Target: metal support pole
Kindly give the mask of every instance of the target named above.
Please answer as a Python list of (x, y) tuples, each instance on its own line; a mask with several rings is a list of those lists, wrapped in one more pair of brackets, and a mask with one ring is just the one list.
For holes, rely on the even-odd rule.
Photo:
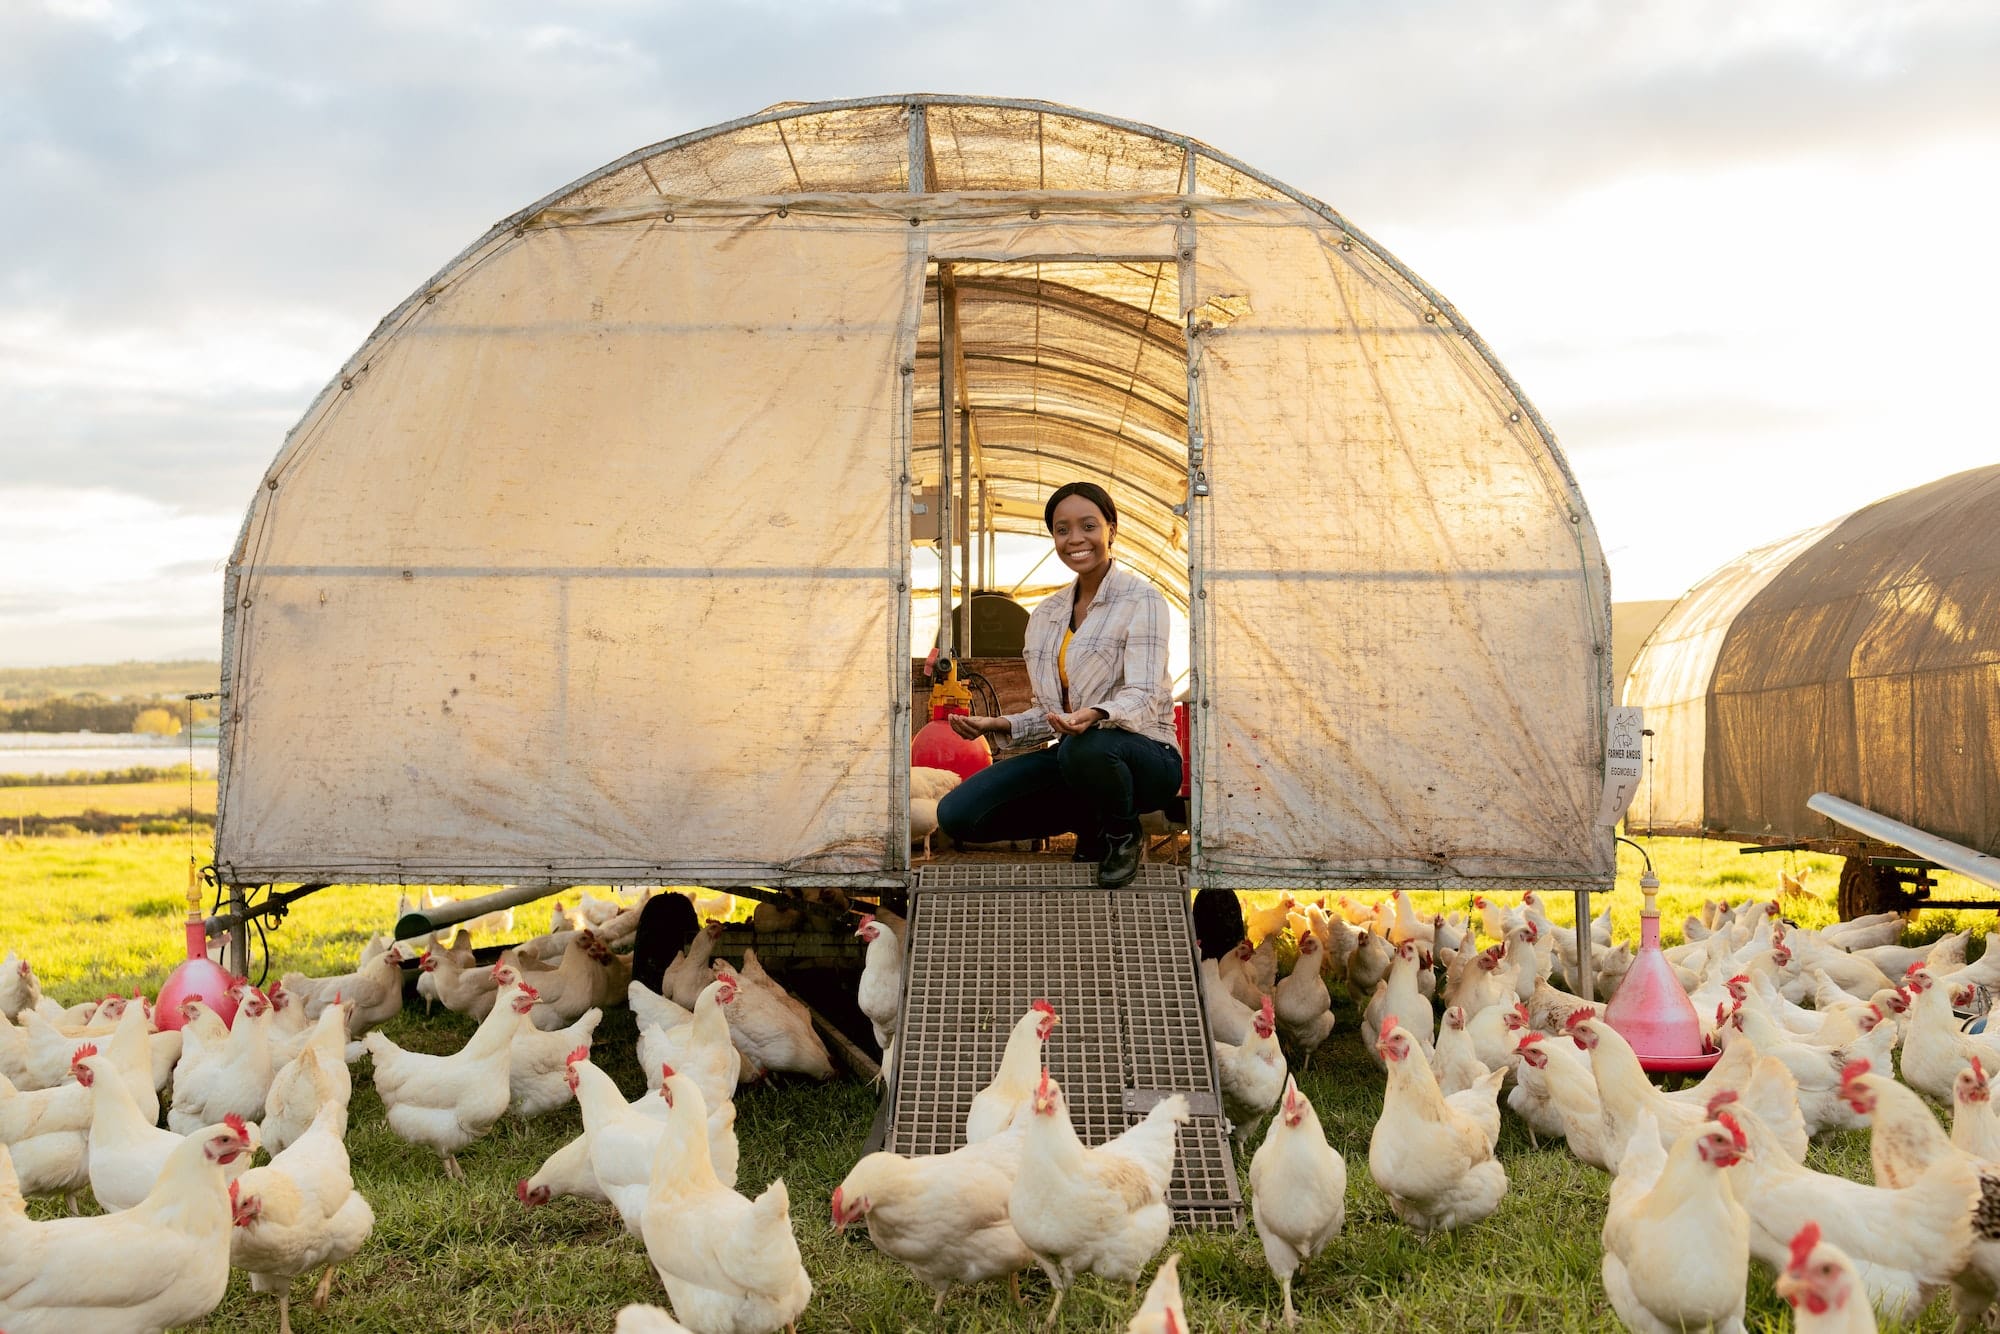
[(246, 977), (248, 973), (248, 923), (247, 912), (248, 902), (245, 887), (237, 884), (231, 884), (226, 887), (232, 921), (228, 931), (227, 968), (235, 977)]
[(1577, 940), (1578, 969), (1582, 976), (1578, 979), (1577, 994), (1586, 1002), (1594, 1001), (1594, 970), (1591, 963), (1591, 927), (1592, 915), (1589, 890), (1578, 889), (1574, 892), (1575, 904), (1575, 928)]
[(952, 616), (954, 489), (952, 482), (951, 427), (954, 414), (954, 367), (957, 329), (956, 295), (949, 262), (937, 264), (939, 299), (939, 446), (940, 468), (938, 553), (940, 566), (940, 657), (956, 658), (956, 647)]

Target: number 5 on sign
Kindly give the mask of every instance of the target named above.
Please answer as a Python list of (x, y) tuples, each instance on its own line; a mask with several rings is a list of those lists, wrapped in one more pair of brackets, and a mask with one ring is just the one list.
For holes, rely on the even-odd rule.
[(1623, 816), (1639, 785), (1642, 754), (1643, 708), (1619, 705), (1610, 711), (1605, 760), (1603, 793), (1597, 823), (1602, 826), (1615, 826)]

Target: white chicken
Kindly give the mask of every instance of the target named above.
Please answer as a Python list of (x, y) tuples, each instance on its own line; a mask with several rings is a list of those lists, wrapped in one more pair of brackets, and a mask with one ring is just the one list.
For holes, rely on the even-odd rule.
[(1384, 1017), (1392, 1015), (1403, 1016), (1406, 1030), (1420, 1046), (1427, 1060), (1435, 1048), (1435, 1035), (1430, 1004), (1418, 986), (1420, 955), (1415, 941), (1406, 941), (1397, 946), (1387, 975), (1365, 1006), (1362, 1031), (1365, 1046), (1379, 1067), (1385, 1063), (1377, 1047)]
[(1437, 1043), (1429, 1058), (1442, 1093), (1448, 1097), (1478, 1084), (1487, 1077), (1490, 1068), (1479, 1060), (1468, 1027), (1467, 1011), (1462, 1007), (1455, 1005), (1446, 1009), (1441, 1022)]
[(754, 950), (746, 948), (742, 970), (733, 969), (726, 961), (715, 961), (714, 976), (735, 980), (735, 997), (725, 1010), (733, 1042), (744, 1059), (740, 1079), (754, 1081), (769, 1072), (792, 1072), (823, 1080), (833, 1077), (830, 1056), (814, 1028), (810, 1011), (775, 982), (763, 969)]
[(1178, 1276), (1179, 1253), (1172, 1253), (1163, 1261), (1150, 1284), (1140, 1307), (1127, 1325), (1127, 1334), (1187, 1334), (1191, 1327), (1184, 1308)]
[(500, 1001), (459, 1052), (444, 1057), (405, 1051), (379, 1031), (368, 1032), (363, 1040), (374, 1059), (374, 1084), (382, 1099), (390, 1129), (406, 1141), (431, 1147), (438, 1153), (450, 1178), (464, 1180), (455, 1153), (486, 1133), (507, 1110), (511, 1094), (509, 1082), (513, 1041), (537, 1000), (535, 988), (519, 983), (502, 990)]
[(1299, 940), (1297, 962), (1292, 971), (1277, 983), (1272, 997), (1278, 1022), (1285, 1036), (1304, 1057), (1308, 1058), (1333, 1031), (1335, 1022), (1331, 1009), (1331, 1001), (1322, 970), (1324, 959), (1319, 939), (1309, 932)]
[(1236, 1145), (1241, 1150), (1281, 1095), (1288, 1077), (1285, 1059), (1276, 1037), (1273, 1003), (1267, 996), (1253, 1022), (1251, 1035), (1240, 1045), (1214, 1042), (1215, 1058), (1222, 1091), (1225, 1116), (1230, 1120)]
[(1339, 1234), (1344, 1223), (1346, 1168), (1341, 1155), (1328, 1143), (1315, 1109), (1288, 1077), (1279, 1114), (1250, 1164), (1253, 1220), (1268, 1263), (1280, 1283), (1287, 1326), (1296, 1326), (1298, 1319), (1292, 1296), (1292, 1279), (1297, 1270)]
[[(638, 1237), (653, 1154), (668, 1116), (664, 1076), (673, 1074), (672, 1067), (662, 1067), (662, 1080), (637, 1099), (625, 1104), (616, 1086), (578, 1050), (576, 1061), (566, 1068), (566, 1078), (576, 1081), (575, 1094), (585, 1120), (585, 1131), (549, 1156), (535, 1175), (517, 1182), (516, 1195), (525, 1207), (535, 1208), (561, 1196), (576, 1196), (612, 1204), (631, 1233)], [(735, 1107), (726, 1101), (708, 1113), (707, 1126), (711, 1165), (722, 1184), (733, 1186), (737, 1178), (738, 1146), (734, 1131)]]
[(221, 1301), (228, 1287), (231, 1210), (222, 1172), (250, 1149), (236, 1129), (218, 1124), (185, 1139), (170, 1157), (152, 1192), (133, 1209), (109, 1215), (31, 1223), (24, 1215), (11, 1158), (0, 1148), (0, 1326), (13, 1334), (76, 1334), (93, 1330), (151, 1334), (204, 1319)]
[(1165, 1242), (1172, 1219), (1164, 1196), (1173, 1174), (1176, 1129), (1189, 1119), (1187, 1098), (1177, 1093), (1157, 1103), (1139, 1123), (1104, 1144), (1087, 1148), (1077, 1137), (1058, 1085), (1044, 1071), (1031, 1101), (1020, 1166), (1008, 1203), (1013, 1226), (1057, 1291), (1048, 1319), (1053, 1325), (1073, 1277), (1086, 1271), (1114, 1281), (1134, 1282)]
[(1799, 1334), (1877, 1334), (1874, 1312), (1852, 1260), (1838, 1247), (1823, 1239), (1819, 1224), (1808, 1221), (1790, 1241), (1788, 1262), (1776, 1277), (1775, 1292), (1792, 1306)]
[(870, 915), (864, 915), (855, 934), (867, 943), (864, 964), (857, 995), (858, 1006), (871, 1022), (878, 1047), (886, 1051), (896, 1034), (902, 993), (903, 965), (901, 944), (894, 929)]
[(1215, 1040), (1238, 1045), (1248, 1036), (1251, 1023), (1257, 1011), (1257, 1005), (1244, 1005), (1221, 978), (1218, 961), (1204, 958), (1199, 965), (1200, 990), (1211, 1035)]
[[(88, 1171), (92, 1194), (104, 1212), (115, 1212), (136, 1206), (150, 1194), (173, 1151), (183, 1142), (184, 1136), (158, 1128), (143, 1117), (107, 1056), (94, 1055), (78, 1058), (77, 1082), (92, 1091), (92, 1114), (88, 1142)], [(258, 1143), (255, 1132), (239, 1119), (231, 1118), (224, 1122), (244, 1137), (252, 1150), (224, 1172), (232, 1180), (249, 1165)]]
[[(28, 1195), (59, 1193), (67, 1196), (71, 1214), (77, 1213), (77, 1197), (89, 1182), (88, 1133), (94, 1111), (91, 1090), (76, 1082), (33, 1091), (17, 1091), (10, 1082), (0, 1077), (0, 1145), (12, 1150), (18, 1189)], [(72, 1056), (73, 1063), (98, 1055), (94, 1044), (85, 1043)]]
[(812, 1285), (802, 1263), (789, 1214), (789, 1195), (781, 1178), (753, 1202), (719, 1181), (707, 1150), (706, 1107), (693, 1081), (669, 1075), (663, 1082), (669, 1115), (653, 1161), (642, 1229), (647, 1252), (667, 1291), (675, 1317), (700, 1334), (770, 1334), (793, 1323), (811, 1299)]
[(498, 983), (495, 968), (464, 965), (450, 954), (433, 950), (424, 954), (419, 961), (421, 975), (430, 981), (438, 1001), (451, 1011), (468, 1015), (476, 1020), (484, 1020), (496, 1003)]
[(1675, 1334), (1689, 1328), (1743, 1329), (1749, 1254), (1750, 1219), (1722, 1174), (1747, 1154), (1746, 1135), (1727, 1111), (1715, 1119), (1687, 1127), (1665, 1151), (1650, 1113), (1642, 1113), (1613, 1183), (1602, 1231), (1602, 1279), (1612, 1307), (1627, 1327), (1643, 1334)]
[(657, 1307), (644, 1304), (629, 1304), (619, 1311), (613, 1334), (695, 1334), (677, 1321), (667, 1312)]
[(637, 1046), (640, 1069), (651, 1072), (666, 1063), (698, 1083), (709, 1106), (717, 1107), (733, 1099), (741, 1075), (742, 1058), (732, 1038), (727, 1010), (737, 999), (739, 988), (734, 976), (721, 976), (703, 988), (687, 1021), (663, 1030), (641, 1021)]
[(289, 995), (301, 1004), (305, 1020), (312, 1021), (337, 997), (352, 1004), (351, 1033), (356, 1037), (394, 1018), (403, 1007), (403, 981), (401, 965), (411, 955), (400, 945), (390, 947), (354, 973), (315, 979), (297, 972), (283, 974), (280, 981)]
[(544, 1032), (555, 1032), (575, 1023), (585, 1012), (602, 1001), (608, 989), (607, 967), (613, 956), (592, 930), (577, 933), (564, 950), (558, 967), (553, 973), (533, 975), (533, 984), (542, 998), (531, 1015), (533, 1026)]
[(1042, 1065), (1043, 1046), (1061, 1018), (1046, 999), (1037, 999), (1013, 1026), (993, 1080), (973, 1096), (966, 1120), (966, 1144), (979, 1144), (1012, 1126), (1031, 1101)]
[(244, 984), (232, 989), (231, 995), (238, 997), (238, 1009), (226, 1039), (215, 1047), (204, 1047), (194, 1059), (185, 1056), (175, 1074), (168, 1124), (176, 1133), (187, 1134), (232, 1115), (248, 1120), (261, 1120), (275, 1073), (270, 1045), (271, 1007), (261, 992)]
[(566, 1076), (567, 1059), (579, 1048), (588, 1052), (604, 1012), (594, 1007), (587, 1010), (566, 1028), (544, 1032), (531, 1024), (520, 1029), (514, 1038), (509, 1070), (510, 1107), (514, 1115), (523, 1121), (535, 1119), (568, 1102), (572, 1095)]
[(249, 1274), (252, 1291), (278, 1295), (282, 1334), (290, 1334), (290, 1288), (297, 1276), (324, 1267), (312, 1301), (315, 1309), (324, 1309), (337, 1267), (358, 1253), (372, 1231), (374, 1216), (369, 1203), (354, 1189), (349, 1159), (332, 1105), (327, 1105), (299, 1138), (264, 1166), (249, 1169), (231, 1187), (232, 1222), (231, 1262)]
[(1012, 1225), (1008, 1202), (1019, 1168), (1025, 1127), (1017, 1127), (1004, 1134), (940, 1155), (906, 1157), (881, 1151), (862, 1158), (832, 1194), (831, 1211), (836, 1232), (864, 1219), (875, 1249), (899, 1261), (936, 1294), (933, 1315), (941, 1314), (950, 1289), (1005, 1276), (1018, 1300), (1018, 1273), (1035, 1259)]
[(675, 957), (665, 970), (659, 992), (683, 1008), (691, 1010), (699, 991), (712, 979), (710, 965), (714, 949), (724, 929), (721, 922), (711, 922), (700, 931), (686, 949)]
[(1975, 1158), (2000, 1162), (2000, 1116), (1992, 1107), (1990, 1081), (1981, 1058), (1975, 1055), (1966, 1069), (1960, 1071), (1955, 1080), (1953, 1113), (1950, 1135), (1953, 1144)]
[(346, 1014), (343, 1006), (329, 1005), (306, 1033), (307, 1039), (298, 1052), (272, 1078), (264, 1103), (262, 1129), (264, 1146), (274, 1155), (284, 1150), (309, 1128), (325, 1109), (332, 1108), (335, 1134), (345, 1135), (353, 1082), (344, 1058), (346, 1043)]
[(1416, 1040), (1392, 1014), (1384, 1017), (1378, 1046), (1389, 1070), (1384, 1105), (1370, 1138), (1369, 1171), (1400, 1219), (1422, 1233), (1449, 1230), (1480, 1221), (1495, 1211), (1507, 1188), (1507, 1178), (1480, 1123), (1456, 1111), (1441, 1095), (1427, 1060), (1415, 1058)]
[(18, 1023), (24, 1014), (35, 1010), (43, 998), (39, 982), (30, 962), (10, 949), (0, 961), (0, 1018)]

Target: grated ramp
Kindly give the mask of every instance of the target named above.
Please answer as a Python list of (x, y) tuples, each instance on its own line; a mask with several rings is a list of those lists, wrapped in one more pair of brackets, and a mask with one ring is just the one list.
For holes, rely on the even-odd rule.
[(1099, 889), (1088, 863), (960, 864), (924, 868), (913, 896), (887, 1148), (906, 1155), (943, 1153), (962, 1146), (964, 1121), (973, 1096), (992, 1079), (1012, 1026), (1036, 998), (1048, 998), (1062, 1020), (1044, 1049), (1048, 1067), (1065, 1092), (1078, 1136), (1087, 1144), (1103, 1143), (1136, 1122), (1161, 1098), (1176, 1091), (1188, 1095), (1192, 1116), (1177, 1138), (1176, 1174), (1167, 1197), (1179, 1225), (1209, 1228), (1240, 1227), (1242, 1204), (1199, 994), (1187, 896), (1177, 867), (1142, 865), (1139, 880), (1118, 892)]

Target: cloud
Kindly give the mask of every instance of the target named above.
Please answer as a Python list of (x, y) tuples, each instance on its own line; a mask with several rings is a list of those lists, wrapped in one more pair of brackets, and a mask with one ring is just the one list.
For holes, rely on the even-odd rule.
[[(10, 483), (66, 493), (109, 486), (177, 515), (237, 515), (287, 429), (379, 318), (497, 219), (638, 146), (775, 103), (926, 88), (1058, 100), (1192, 134), (1341, 209), (1458, 304), (1487, 336), (1578, 458), (1612, 460), (1670, 431), (1713, 448), (1791, 449), (1830, 417), (1882, 429), (1898, 399), (1933, 437), (1967, 436), (1975, 341), (1935, 335), (1995, 297), (1982, 194), (2000, 135), (2000, 9), (1979, 0), (1712, 0), (1342, 3), (1192, 0), (1145, 9), (1098, 0), (997, 9), (856, 0), (801, 4), (391, 0), (219, 6), (194, 0), (50, 0), (0, 7), (0, 162), (11, 204), (0, 218), (0, 438)], [(1593, 506), (1627, 510), (1619, 473), (1583, 470)], [(90, 520), (57, 543), (94, 542)]]

